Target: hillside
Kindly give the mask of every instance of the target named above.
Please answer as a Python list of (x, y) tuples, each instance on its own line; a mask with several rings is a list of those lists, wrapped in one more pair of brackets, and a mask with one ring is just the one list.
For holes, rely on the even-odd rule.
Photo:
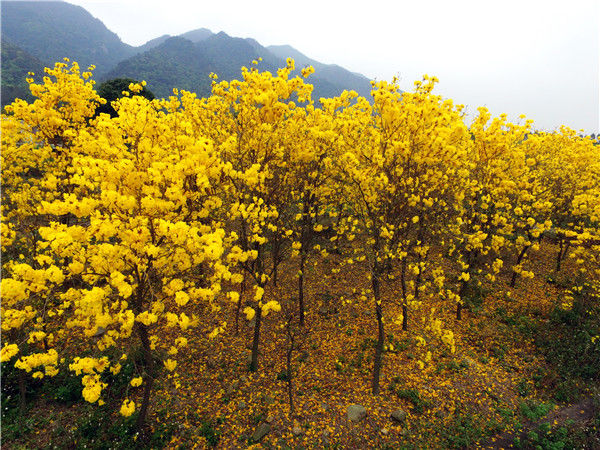
[(350, 86), (360, 95), (368, 98), (370, 95), (371, 87), (370, 80), (363, 75), (349, 71), (338, 65), (332, 64), (324, 64), (308, 57), (289, 45), (281, 45), (275, 46), (273, 45), (266, 48), (273, 54), (283, 59), (290, 57), (294, 59), (297, 67), (301, 68), (306, 66), (311, 65), (315, 68), (316, 75), (321, 79), (327, 81), (336, 86)]
[(1, 43), (2, 60), (1, 75), (2, 82), (1, 89), (1, 98), (6, 99), (23, 98), (29, 101), (33, 99), (29, 91), (28, 85), (25, 79), (27, 76), (28, 72), (34, 72), (37, 80), (43, 73), (44, 65), (41, 61), (19, 47), (4, 39)]
[(122, 78), (132, 78), (146, 81), (150, 90), (158, 97), (165, 97), (171, 94), (174, 87), (196, 92), (202, 95), (210, 92), (209, 66), (203, 56), (191, 41), (180, 37), (170, 37), (161, 44), (150, 50), (132, 57), (119, 63), (116, 67), (103, 77), (103, 79)]
[(83, 69), (92, 64), (96, 65), (96, 76), (106, 73), (119, 61), (132, 56), (135, 52), (134, 47), (123, 43), (117, 35), (111, 31), (99, 20), (95, 18), (82, 7), (63, 2), (49, 1), (51, 2), (3, 2), (1, 14), (2, 24), (2, 41), (7, 40), (18, 46), (47, 65), (52, 65), (66, 57), (78, 62)]
[[(336, 65), (323, 64), (308, 57), (292, 47), (286, 45), (265, 47), (254, 39), (233, 37), (223, 32), (215, 33), (205, 28), (199, 28), (174, 37), (166, 34), (155, 38), (140, 46), (136, 47), (123, 43), (119, 37), (83, 8), (63, 2), (5, 2), (2, 8), (2, 41), (21, 49), (18, 57), (16, 51), (3, 51), (3, 65), (10, 67), (10, 75), (3, 69), (2, 86), (2, 105), (10, 103), (18, 96), (25, 95), (24, 91), (14, 90), (16, 76), (31, 70), (39, 73), (40, 65), (50, 66), (66, 57), (77, 61), (83, 69), (92, 64), (96, 65), (95, 79), (101, 81), (118, 77), (126, 77), (146, 80), (151, 90), (158, 96), (169, 96), (174, 88), (190, 90), (203, 97), (210, 94), (210, 73), (214, 72), (222, 79), (228, 80), (240, 77), (240, 67), (247, 66), (255, 59), (262, 58), (259, 69), (273, 71), (284, 66), (287, 57), (295, 58), (298, 70), (311, 63), (317, 71), (309, 79), (314, 86), (313, 98), (337, 96), (344, 90), (354, 90), (368, 98), (371, 86), (367, 78)], [(31, 56), (24, 59), (24, 53)]]
[(201, 29), (192, 30), (188, 32), (181, 34), (180, 37), (187, 39), (195, 43), (199, 42), (208, 38), (213, 35), (212, 31), (205, 28), (199, 28)]
[[(282, 56), (283, 52), (276, 55), (253, 39), (232, 37), (223, 32), (212, 34), (209, 30), (201, 29), (166, 39), (163, 43), (121, 62), (101, 79), (108, 79), (120, 77), (127, 77), (146, 80), (150, 89), (159, 96), (169, 96), (172, 92), (172, 88), (177, 87), (195, 92), (200, 96), (210, 95), (210, 72), (216, 73), (220, 79), (229, 80), (241, 77), (240, 67), (247, 66), (254, 60), (262, 58), (259, 69), (275, 72), (277, 68), (285, 66), (285, 58), (301, 55), (295, 66), (299, 69), (310, 64), (310, 59), (290, 47), (289, 56)], [(313, 98), (328, 97), (339, 95), (344, 89), (353, 89), (366, 97), (370, 93), (370, 82), (365, 77), (351, 73), (338, 66), (321, 64), (315, 61), (316, 72), (309, 79), (314, 86)], [(294, 75), (300, 74), (298, 69)]]

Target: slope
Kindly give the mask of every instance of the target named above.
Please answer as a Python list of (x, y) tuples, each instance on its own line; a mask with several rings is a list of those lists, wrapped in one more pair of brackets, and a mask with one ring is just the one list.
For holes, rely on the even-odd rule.
[(2, 40), (7, 40), (18, 46), (47, 65), (52, 65), (66, 57), (76, 60), (84, 70), (91, 64), (97, 65), (96, 75), (107, 72), (119, 61), (129, 57), (135, 53), (134, 47), (125, 44), (99, 20), (95, 18), (82, 7), (63, 2), (52, 1), (46, 2), (24, 2), (3, 2), (1, 14), (2, 26)]

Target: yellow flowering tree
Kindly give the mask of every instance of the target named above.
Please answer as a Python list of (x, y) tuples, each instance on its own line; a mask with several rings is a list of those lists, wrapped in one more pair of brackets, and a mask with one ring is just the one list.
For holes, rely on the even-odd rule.
[(58, 359), (56, 351), (51, 348), (56, 335), (46, 325), (53, 291), (63, 282), (64, 276), (61, 269), (39, 251), (40, 236), (38, 229), (53, 220), (68, 223), (74, 219), (69, 215), (50, 215), (40, 209), (40, 202), (51, 201), (77, 189), (70, 182), (73, 160), (77, 152), (72, 143), (78, 134), (87, 128), (97, 106), (104, 102), (96, 93), (90, 71), (81, 73), (78, 65), (66, 59), (52, 68), (46, 68), (42, 83), (34, 83), (32, 78), (27, 79), (35, 102), (29, 103), (19, 99), (7, 106), (1, 122), (2, 128), (2, 214), (1, 218), (2, 250), (2, 304), (1, 308), (3, 339), (2, 358), (4, 362), (21, 353), (16, 365), (20, 370), (21, 409), (25, 401), (25, 372), (31, 372), (35, 378), (56, 375)]
[[(292, 255), (299, 255), (298, 278), (298, 296), (299, 326), (305, 326), (305, 270), (311, 253), (327, 257), (327, 249), (316, 242), (318, 237), (325, 231), (334, 231), (333, 221), (339, 213), (338, 205), (332, 203), (335, 199), (335, 185), (332, 181), (334, 141), (338, 138), (335, 132), (334, 117), (331, 108), (316, 108), (311, 104), (294, 117), (293, 133), (299, 145), (289, 154), (291, 175), (290, 182), (292, 204), (295, 208), (296, 213), (286, 232), (294, 241)], [(335, 235), (329, 239), (338, 239)]]
[(555, 264), (555, 272), (559, 272), (561, 268), (561, 261), (565, 258), (572, 243), (579, 241), (580, 245), (588, 242), (588, 246), (599, 239), (600, 217), (598, 213), (600, 190), (600, 161), (598, 147), (590, 138), (577, 137), (576, 131), (562, 126), (559, 132), (540, 134), (541, 144), (537, 153), (531, 157), (536, 159), (536, 164), (544, 190), (552, 205), (549, 212), (549, 218), (552, 222), (552, 232), (559, 246)]
[(466, 128), (461, 120), (460, 107), (431, 93), (437, 79), (425, 77), (423, 82), (417, 82), (415, 93), (401, 93), (396, 83), (379, 82), (374, 84), (372, 107), (365, 99), (358, 98), (354, 105), (346, 107), (337, 117), (343, 142), (338, 160), (339, 180), (345, 184), (341, 190), (351, 211), (349, 219), (365, 241), (355, 245), (356, 260), (367, 260), (370, 271), (371, 291), (375, 305), (378, 333), (374, 359), (372, 390), (374, 394), (379, 394), (379, 378), (385, 336), (381, 289), (382, 282), (392, 274), (387, 266), (400, 262), (400, 271), (403, 315), (402, 320), (403, 328), (407, 329), (408, 305), (419, 305), (421, 292), (443, 292), (443, 273), (431, 251), (434, 240), (442, 242), (447, 225), (460, 211), (460, 202), (456, 201), (461, 184), (456, 182), (462, 173), (465, 151)]
[[(268, 285), (276, 280), (278, 266), (282, 260), (286, 243), (289, 239), (288, 227), (293, 211), (290, 207), (291, 197), (290, 182), (294, 173), (289, 170), (290, 153), (300, 144), (291, 131), (296, 115), (304, 113), (298, 111), (295, 101), (304, 102), (309, 100), (312, 86), (306, 85), (301, 77), (289, 78), (295, 63), (289, 59), (285, 68), (279, 69), (276, 75), (266, 72), (259, 72), (256, 67), (242, 69), (242, 80), (225, 81), (213, 84), (213, 94), (210, 98), (196, 101), (188, 97), (191, 122), (198, 131), (212, 138), (224, 163), (224, 200), (228, 222), (232, 230), (237, 233), (238, 241), (228, 256), (228, 262), (239, 265), (254, 285), (254, 294), (244, 311), (248, 320), (254, 319), (251, 370), (257, 371), (261, 321), (270, 311), (280, 311), (278, 300), (265, 300), (264, 295)], [(306, 70), (302, 72), (306, 77), (311, 72)]]
[[(209, 140), (195, 135), (190, 128), (175, 127), (163, 111), (169, 105), (136, 96), (116, 101), (117, 118), (101, 114), (90, 127), (79, 131), (71, 140), (73, 159), (68, 183), (75, 188), (52, 200), (40, 202), (42, 213), (57, 217), (73, 217), (72, 222), (54, 221), (39, 228), (38, 259), (46, 276), (46, 283), (55, 282), (62, 287), (51, 296), (46, 289), (44, 322), (55, 331), (54, 341), (73, 342), (76, 349), (86, 342), (94, 342), (94, 356), (74, 358), (69, 369), (82, 376), (83, 396), (88, 401), (102, 403), (103, 375), (107, 370), (118, 374), (122, 360), (114, 354), (127, 356), (129, 349), (140, 346), (145, 360), (142, 372), (143, 395), (137, 423), (141, 431), (147, 415), (153, 383), (157, 374), (154, 351), (162, 348), (167, 356), (163, 360), (166, 370), (172, 372), (176, 369), (178, 349), (187, 344), (186, 332), (198, 323), (204, 310), (218, 307), (214, 301), (221, 289), (221, 280), (231, 276), (223, 262), (225, 231), (210, 219), (210, 212), (221, 204), (213, 193), (213, 186), (220, 177), (222, 165)], [(33, 300), (34, 283), (16, 275), (3, 280), (3, 298), (5, 282), (23, 288), (9, 291), (11, 296), (22, 301), (24, 311)], [(121, 409), (122, 414), (131, 415), (135, 409), (135, 402), (126, 398)], [(141, 85), (131, 85), (133, 91), (142, 89)]]

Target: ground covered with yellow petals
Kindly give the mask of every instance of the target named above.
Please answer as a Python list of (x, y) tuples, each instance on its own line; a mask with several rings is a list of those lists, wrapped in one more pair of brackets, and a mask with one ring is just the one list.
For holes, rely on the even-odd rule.
[[(295, 342), (291, 353), (293, 414), (290, 409), (289, 378), (286, 358), (291, 345), (285, 316), (294, 310), (295, 259), (285, 261), (277, 286), (265, 294), (281, 302), (282, 312), (267, 316), (263, 330), (258, 372), (249, 372), (253, 324), (240, 314), (238, 332), (235, 327), (236, 305), (227, 306), (228, 328), (215, 339), (207, 341), (203, 332), (189, 339), (188, 351), (180, 357), (176, 372), (160, 383), (151, 403), (151, 441), (143, 445), (127, 433), (128, 420), (87, 404), (74, 395), (72, 402), (46, 390), (32, 394), (28, 418), (20, 430), (4, 429), (3, 448), (64, 448), (79, 444), (103, 449), (102, 429), (124, 445), (177, 448), (499, 448), (507, 443), (516, 446), (540, 445), (544, 448), (597, 448), (599, 419), (598, 362), (580, 359), (580, 369), (589, 364), (586, 373), (559, 365), (560, 355), (553, 354), (554, 339), (561, 339), (561, 329), (576, 333), (582, 332), (582, 323), (568, 325), (568, 318), (557, 316), (565, 289), (559, 280), (568, 279), (569, 266), (557, 277), (545, 263), (555, 246), (545, 242), (533, 262), (538, 277), (521, 280), (515, 289), (492, 292), (483, 285), (480, 298), (475, 298), (461, 321), (455, 321), (452, 304), (431, 304), (454, 334), (456, 351), (421, 340), (429, 312), (417, 308), (409, 313), (408, 332), (390, 320), (386, 320), (386, 346), (383, 359), (382, 392), (377, 397), (371, 394), (371, 372), (376, 333), (374, 306), (358, 300), (360, 290), (368, 284), (366, 268), (354, 263), (338, 273), (330, 272), (337, 264), (335, 255), (317, 261), (306, 271), (307, 293), (307, 314), (305, 328), (291, 327)], [(382, 292), (386, 302), (385, 318), (393, 318), (401, 309), (396, 286), (390, 285)], [(582, 417), (559, 415), (570, 404), (584, 401), (586, 409)], [(347, 408), (351, 405), (363, 405), (367, 416), (356, 422), (348, 419)], [(511, 276), (501, 272), (496, 288)], [(67, 392), (68, 386), (54, 387)], [(261, 438), (257, 429), (267, 433)]]

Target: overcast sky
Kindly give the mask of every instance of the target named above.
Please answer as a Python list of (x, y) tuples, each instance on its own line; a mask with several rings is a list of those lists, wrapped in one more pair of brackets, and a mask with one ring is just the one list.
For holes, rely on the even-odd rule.
[(600, 131), (599, 120), (600, 0), (437, 0), (419, 1), (345, 0), (341, 1), (309, 0), (290, 2), (279, 0), (224, 0), (220, 1), (142, 0), (119, 1), (109, 0), (72, 0), (68, 2), (83, 6), (128, 44), (139, 45), (163, 34), (175, 35), (204, 26), (214, 32), (223, 31), (232, 36), (254, 38), (263, 45), (288, 44), (310, 57), (325, 63), (335, 63), (371, 78), (390, 79), (395, 75), (399, 76), (401, 89), (412, 90), (412, 82), (426, 73), (440, 78), (438, 92), (468, 106), (468, 112), (475, 113), (478, 106), (486, 105), (495, 115), (506, 112), (513, 120), (521, 113), (534, 120), (537, 129), (553, 130), (562, 124), (591, 133)]

